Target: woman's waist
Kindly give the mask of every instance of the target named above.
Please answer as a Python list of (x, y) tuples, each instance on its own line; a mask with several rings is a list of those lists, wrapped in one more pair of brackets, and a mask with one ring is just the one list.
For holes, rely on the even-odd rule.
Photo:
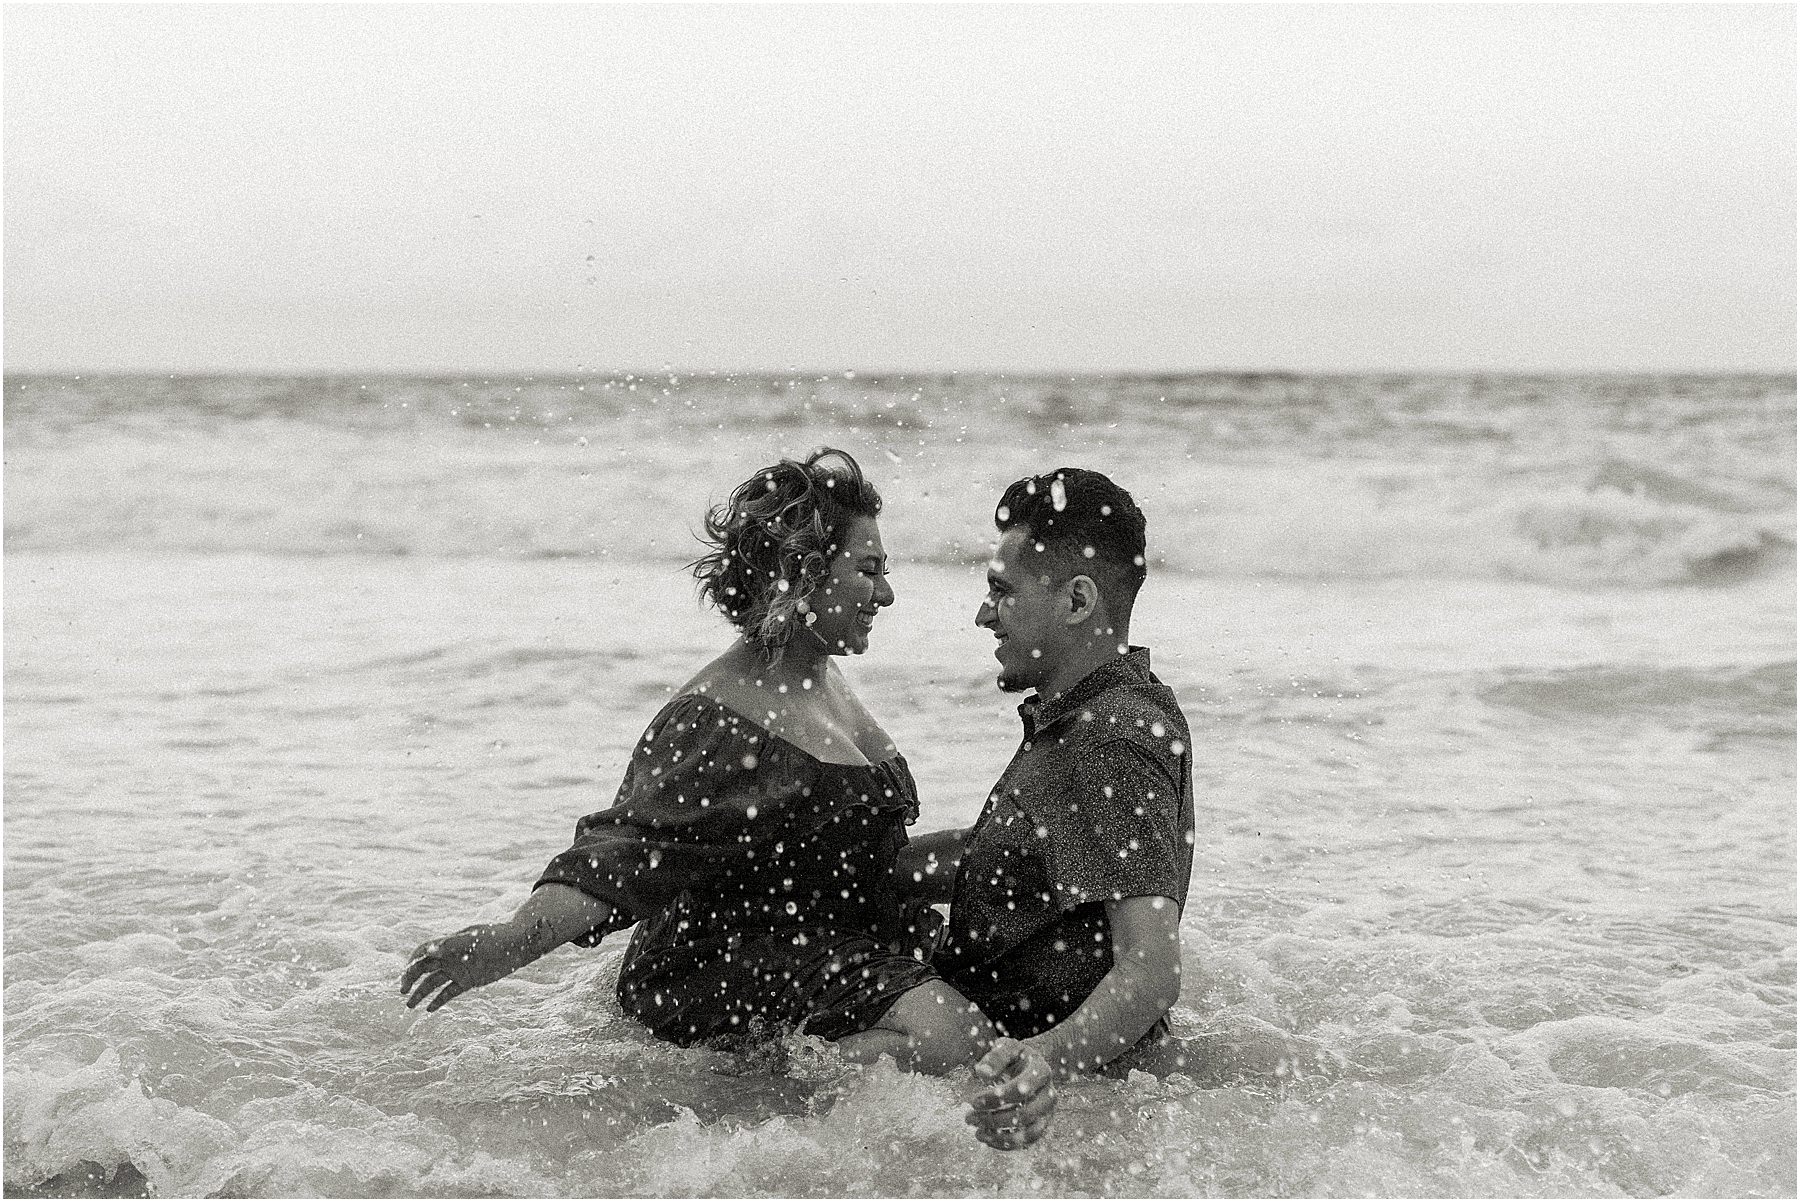
[(793, 888), (698, 896), (686, 890), (661, 912), (640, 924), (640, 931), (656, 930), (668, 941), (692, 942), (711, 937), (753, 937), (760, 934), (803, 932), (810, 929), (832, 930), (878, 937), (898, 932), (904, 925), (901, 905), (891, 892), (845, 894), (843, 890)]

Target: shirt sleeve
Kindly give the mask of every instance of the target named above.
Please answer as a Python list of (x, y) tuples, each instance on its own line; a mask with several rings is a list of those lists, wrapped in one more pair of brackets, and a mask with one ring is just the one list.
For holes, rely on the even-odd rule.
[(1162, 756), (1123, 737), (1070, 749), (1063, 766), (1064, 786), (1059, 790), (1049, 790), (1035, 803), (1033, 815), (1046, 848), (1055, 904), (1064, 911), (1091, 902), (1113, 901), (1136, 896), (1184, 897), (1185, 838), (1181, 826), (1182, 797), (1178, 757)]
[(705, 892), (730, 871), (755, 859), (783, 825), (776, 819), (809, 787), (796, 757), (786, 755), (751, 724), (697, 698), (684, 698), (667, 707), (653, 722), (635, 750), (613, 807), (579, 819), (572, 846), (552, 860), (535, 884), (567, 884), (611, 905), (613, 916), (572, 942), (592, 946), (604, 936), (659, 912), (686, 890)]

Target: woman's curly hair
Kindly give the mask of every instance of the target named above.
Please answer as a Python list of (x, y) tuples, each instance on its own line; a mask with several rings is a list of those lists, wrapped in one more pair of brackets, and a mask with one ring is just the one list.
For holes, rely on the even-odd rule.
[(841, 532), (857, 517), (877, 517), (883, 505), (879, 494), (849, 453), (829, 447), (814, 451), (802, 462), (787, 459), (757, 472), (734, 491), (728, 501), (708, 511), (701, 541), (713, 549), (689, 565), (704, 597), (716, 605), (739, 630), (773, 662), (777, 661), (799, 623), (799, 608), (824, 578)]

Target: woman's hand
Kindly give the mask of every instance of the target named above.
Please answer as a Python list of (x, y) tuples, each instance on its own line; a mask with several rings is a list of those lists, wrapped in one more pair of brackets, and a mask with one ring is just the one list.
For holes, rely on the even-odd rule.
[(512, 923), (476, 925), (425, 943), (415, 950), (402, 976), (400, 986), (408, 1007), (416, 1007), (426, 999), (426, 1012), (434, 1011), (464, 992), (499, 980), (527, 962), (531, 957), (522, 955)]
[(974, 1097), (965, 1120), (976, 1128), (976, 1137), (985, 1144), (1001, 1150), (1019, 1150), (1037, 1141), (1046, 1131), (1056, 1105), (1054, 1072), (1040, 1052), (1017, 1040), (1002, 1037), (973, 1068), (976, 1078), (994, 1083)]

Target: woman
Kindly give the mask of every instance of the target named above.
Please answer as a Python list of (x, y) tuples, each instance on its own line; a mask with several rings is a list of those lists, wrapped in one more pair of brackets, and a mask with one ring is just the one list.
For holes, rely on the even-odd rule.
[(621, 1006), (660, 1037), (682, 1045), (744, 1041), (801, 1029), (836, 1042), (847, 1058), (865, 1063), (887, 1053), (906, 1068), (938, 1074), (978, 1060), (977, 1074), (1002, 1083), (978, 1096), (970, 1119), (984, 1143), (1021, 1148), (1041, 1135), (1055, 1101), (1046, 1064), (1017, 1041), (1001, 1040), (981, 1012), (936, 976), (927, 961), (935, 911), (902, 905), (892, 882), (894, 860), (918, 811), (914, 782), (892, 742), (854, 694), (832, 658), (866, 651), (876, 614), (894, 601), (877, 521), (882, 500), (849, 454), (828, 449), (760, 471), (705, 519), (710, 552), (692, 566), (703, 593), (737, 628), (740, 638), (690, 680), (654, 718), (631, 759), (613, 807), (580, 820), (573, 847), (553, 860), (511, 920), (472, 927), (420, 945), (401, 978), (408, 1005), (434, 1010), (470, 989), (497, 980), (567, 941), (593, 947), (606, 935), (637, 923), (617, 984)]

